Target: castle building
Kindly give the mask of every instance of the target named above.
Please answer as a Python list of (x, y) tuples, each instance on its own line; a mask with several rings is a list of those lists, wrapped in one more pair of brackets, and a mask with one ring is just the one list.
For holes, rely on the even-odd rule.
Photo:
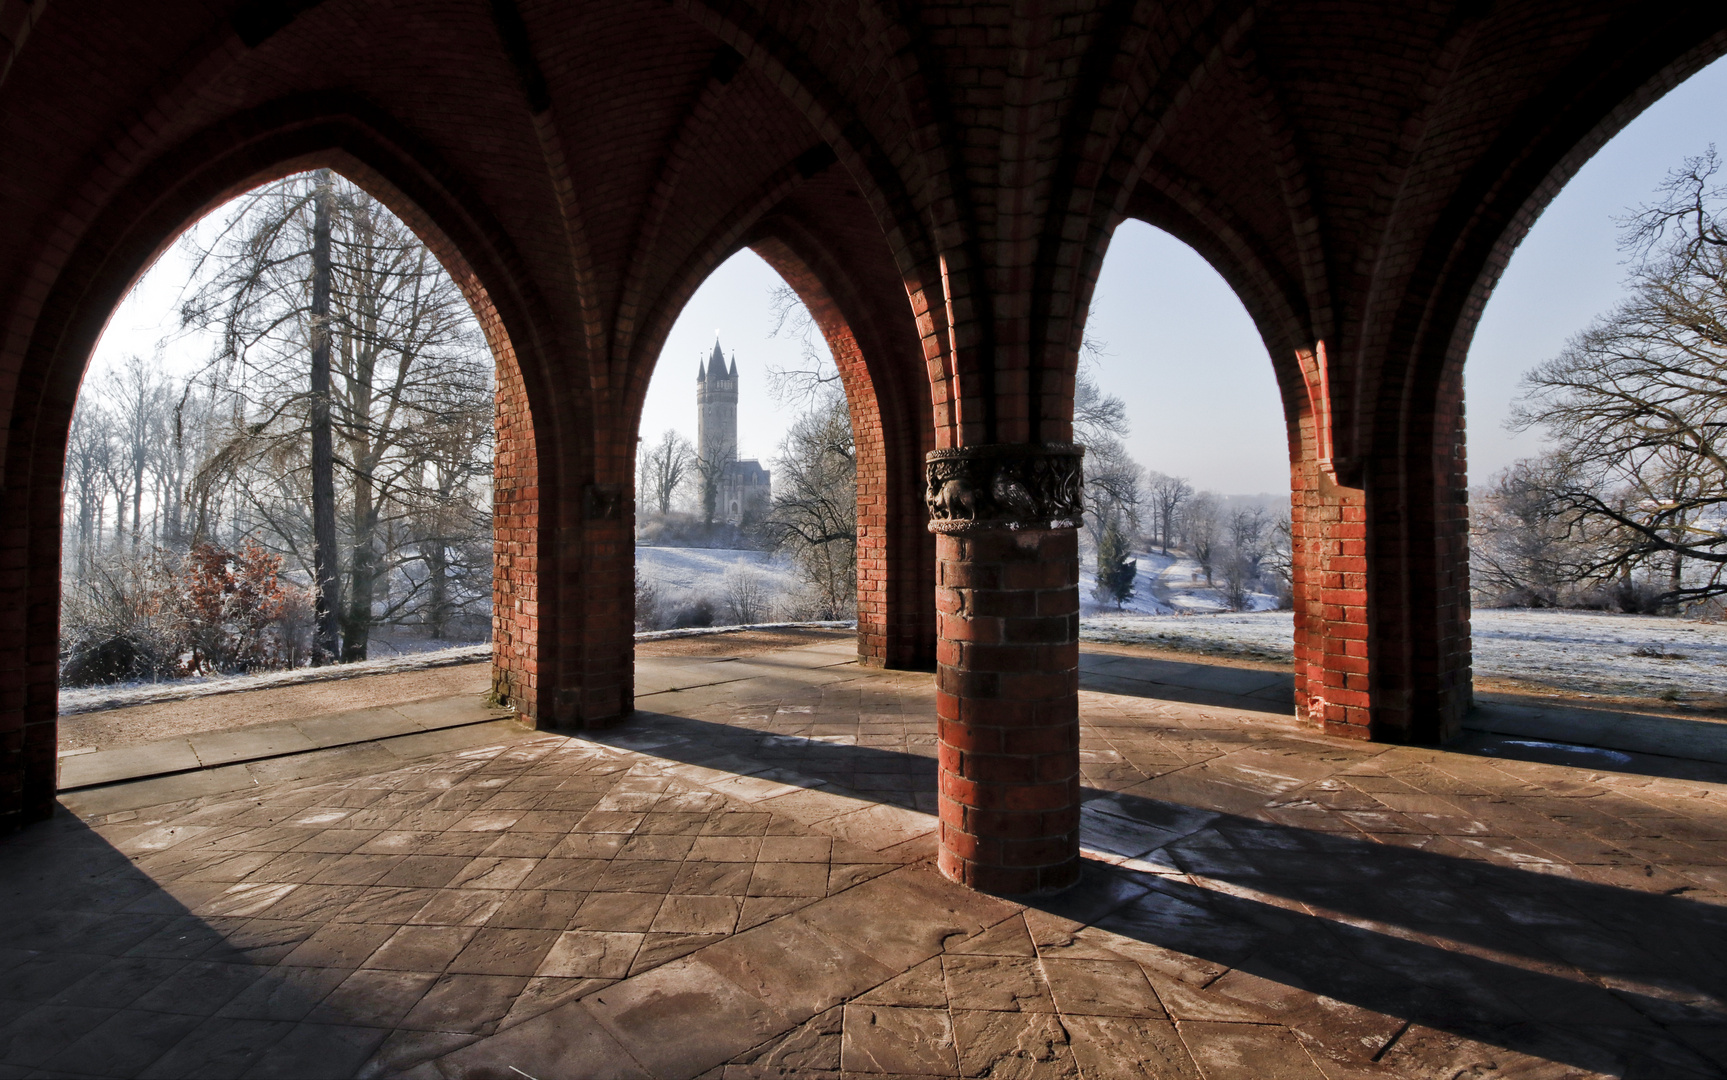
[(763, 467), (757, 459), (737, 459), (737, 436), (738, 376), (734, 354), (729, 371), (718, 340), (706, 364), (698, 363), (697, 388), (698, 421), (697, 452), (703, 463), (718, 463), (721, 470), (714, 520), (736, 524), (746, 516), (757, 517), (766, 512), (771, 500), (771, 471)]

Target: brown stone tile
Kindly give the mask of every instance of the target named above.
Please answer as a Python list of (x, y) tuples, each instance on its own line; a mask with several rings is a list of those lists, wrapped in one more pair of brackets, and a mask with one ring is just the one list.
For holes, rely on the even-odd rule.
[(274, 968), (226, 1003), (217, 1013), (217, 1017), (280, 1021), (299, 1021), (352, 973), (346, 969), (314, 968)]
[(715, 974), (712, 969), (685, 958), (617, 984), (586, 999), (582, 1002), (630, 1054), (656, 1075), (695, 1076), (794, 1026), (789, 1019)]
[(316, 1006), (307, 1016), (308, 1022), (392, 1028), (413, 1008), (437, 979), (437, 973), (387, 970), (364, 970), (354, 972)]
[(820, 899), (813, 897), (745, 897), (737, 926), (740, 931), (754, 927), (806, 907)]
[(905, 1008), (851, 1003), (844, 1006), (844, 1030), (842, 1048), (842, 1066), (846, 1072), (895, 1076), (954, 1076), (958, 1070), (953, 1025), (946, 1009)]
[(404, 858), (374, 883), (385, 886), (404, 886), (426, 888), (440, 888), (449, 884), (472, 860), (459, 856), (413, 855)]
[(489, 1034), (508, 1011), (528, 981), (526, 977), (517, 977), (451, 973), (441, 976), (400, 1023), (401, 1027), (411, 1029)]
[(766, 833), (772, 815), (766, 812), (744, 811), (732, 811), (709, 815), (699, 831), (702, 836), (761, 836)]
[(620, 833), (591, 834), (578, 832), (565, 837), (553, 848), (548, 857), (555, 859), (583, 859), (608, 860), (614, 857), (628, 837)]
[(688, 860), (709, 863), (719, 863), (724, 862), (749, 864), (754, 862), (763, 839), (755, 836), (732, 836), (702, 835), (695, 838), (687, 856)]
[(588, 892), (598, 885), (606, 870), (607, 863), (599, 860), (585, 859), (570, 859), (553, 857), (540, 860), (533, 870), (520, 884), (521, 888), (533, 890), (558, 890), (578, 892)]
[(589, 893), (568, 929), (627, 932), (643, 932), (649, 929), (664, 898), (658, 894), (634, 893)]
[(620, 892), (663, 893), (668, 891), (682, 864), (675, 861), (641, 860), (619, 860), (608, 863), (598, 882), (591, 886), (594, 892)]
[(656, 812), (646, 814), (634, 831), (639, 835), (694, 836), (698, 835), (706, 825), (709, 815), (701, 813)]
[(1044, 981), (1038, 960), (1023, 957), (948, 955), (942, 961), (950, 1002), (954, 1009), (1050, 1013), (1056, 1011), (1049, 987)]
[(893, 969), (903, 971), (940, 952), (943, 943), (954, 937), (969, 937), (996, 924), (1019, 909), (1013, 904), (951, 885), (928, 870), (901, 869), (811, 905), (798, 915), (823, 933), (847, 943)]
[(828, 863), (833, 840), (824, 836), (766, 836), (762, 840), (758, 856), (760, 862)]
[(735, 862), (711, 862), (697, 859), (693, 857), (681, 865), (669, 891), (674, 894), (746, 895), (754, 868), (754, 864)]
[(778, 1080), (793, 1075), (803, 1080), (842, 1080), (843, 1076), (839, 1069), (843, 1029), (837, 1018), (841, 1010), (830, 1010), (836, 1019), (830, 1024), (824, 1024), (822, 1017), (815, 1018), (760, 1048), (752, 1049), (718, 1070), (705, 1074), (718, 1080)]
[(310, 837), (295, 848), (297, 852), (346, 854), (351, 853), (374, 838), (379, 832), (374, 830), (327, 829), (321, 831)]
[(1029, 1080), (1078, 1080), (1080, 1073), (1068, 1044), (1069, 1038), (1060, 1021), (1054, 1015), (984, 1011), (966, 1011), (954, 1009), (952, 1019), (961, 1075), (969, 1077), (1020, 1076)]
[(452, 889), (438, 891), (408, 922), (420, 925), (483, 925), (502, 906), (508, 895), (498, 890), (480, 889)]
[(576, 825), (576, 831), (583, 833), (612, 833), (633, 834), (641, 824), (645, 814), (633, 812), (624, 812), (596, 809), (583, 816)]
[(1166, 1016), (1157, 996), (1138, 964), (1127, 960), (1115, 961), (1046, 958), (1040, 963), (1057, 1009), (1064, 1015), (1120, 1016), (1160, 1019)]
[(972, 937), (947, 944), (944, 951), (954, 954), (964, 954), (1033, 957), (1039, 954), (1027, 928), (1025, 918), (1018, 913)]
[(371, 885), (377, 883), (396, 868), (402, 857), (370, 854), (349, 854), (317, 873), (310, 881), (315, 884)]
[(508, 900), (486, 921), (489, 926), (510, 928), (563, 930), (569, 926), (586, 897), (584, 893), (559, 890), (518, 890), (509, 894)]
[(857, 1004), (946, 1009), (948, 1002), (947, 989), (940, 956), (924, 962), (856, 998)]
[(510, 826), (511, 830), (526, 833), (548, 833), (560, 836), (571, 832), (583, 815), (577, 812), (554, 810), (531, 810), (522, 815)]
[(447, 968), (451, 960), (465, 948), (475, 932), (475, 928), (462, 926), (401, 926), (363, 964), (365, 968), (441, 973)]
[(530, 979), (498, 1026), (500, 1031), (514, 1026), (612, 985), (615, 980), (607, 979), (548, 976), (536, 976)]
[(270, 917), (289, 920), (302, 919), (317, 921), (331, 921), (367, 890), (357, 886), (305, 884), (300, 886), (267, 908)]
[(463, 951), (449, 965), (449, 971), (462, 974), (520, 976), (526, 977), (535, 974), (542, 960), (559, 936), (559, 931), (488, 927), (480, 928)]
[(1166, 1020), (1094, 1015), (1064, 1016), (1061, 1020), (1069, 1035), (1071, 1052), (1087, 1080), (1201, 1080), (1200, 1073), (1171, 1023)]
[(682, 834), (645, 835), (639, 833), (629, 838), (618, 851), (615, 858), (619, 860), (634, 859), (669, 861), (682, 860), (688, 855), (696, 839), (694, 835)]
[(680, 958), (724, 940), (727, 935), (674, 932), (649, 932), (644, 935), (642, 944), (633, 961), (630, 972), (632, 976)]
[(549, 832), (520, 832), (512, 830), (499, 835), (496, 841), (480, 853), (489, 857), (523, 857), (539, 859), (544, 858), (565, 839), (564, 834)]
[(492, 1037), (455, 1051), (440, 1061), (438, 1076), (512, 1076), (511, 1067), (533, 1077), (580, 1077), (593, 1080), (645, 1080), (650, 1075), (594, 1017), (582, 1003), (573, 1002), (512, 1026)]
[(749, 894), (753, 896), (826, 896), (829, 870), (825, 863), (770, 863), (760, 862), (756, 865), (749, 884)]
[(375, 886), (366, 890), (355, 900), (334, 917), (333, 922), (399, 924), (408, 922), (425, 904), (438, 895), (438, 890), (423, 888), (400, 888)]
[(669, 895), (661, 905), (649, 930), (657, 932), (707, 934), (731, 934), (735, 929), (741, 902), (738, 897), (718, 895)]
[(249, 880), (257, 882), (311, 882), (318, 874), (340, 862), (344, 856), (340, 853), (294, 851), (280, 854), (249, 876)]
[(543, 959), (536, 972), (538, 976), (592, 979), (621, 979), (627, 975), (643, 940), (644, 934), (579, 930), (562, 933)]
[(1324, 1075), (1293, 1034), (1282, 1026), (1183, 1020), (1177, 1024), (1184, 1043), (1207, 1080), (1324, 1080)]
[(815, 1015), (892, 978), (895, 972), (851, 947), (833, 939), (792, 917), (750, 930), (704, 950), (697, 958), (756, 998), (800, 1021)]
[(360, 924), (333, 923), (318, 930), (307, 938), (281, 961), (282, 966), (295, 966), (356, 969), (381, 945), (394, 934), (396, 927)]
[(536, 868), (538, 860), (522, 858), (503, 858), (477, 857), (455, 875), (448, 883), (448, 888), (509, 890), (518, 887)]

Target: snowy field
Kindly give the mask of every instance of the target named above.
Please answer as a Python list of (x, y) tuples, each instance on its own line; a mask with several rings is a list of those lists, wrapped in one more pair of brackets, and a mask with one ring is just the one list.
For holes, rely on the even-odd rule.
[[(1727, 625), (1595, 612), (1479, 609), (1472, 613), (1474, 672), (1478, 677), (1513, 679), (1578, 693), (1653, 698), (1669, 693), (1727, 695)], [(1083, 640), (1139, 645), (1288, 662), (1292, 659), (1293, 616), (1289, 611), (1246, 614), (1153, 617), (1107, 614), (1083, 616), (1081, 635)]]
[(717, 602), (723, 599), (726, 576), (738, 567), (758, 573), (770, 593), (788, 594), (797, 590), (799, 582), (788, 558), (766, 552), (744, 549), (671, 547), (637, 545), (636, 564), (639, 575), (657, 585), (662, 602), (675, 605), (705, 594)]
[[(1132, 597), (1121, 605), (1121, 613), (1146, 615), (1201, 614), (1225, 612), (1229, 610), (1220, 588), (1206, 585), (1203, 572), (1195, 560), (1178, 556), (1164, 556), (1154, 552), (1135, 555), (1137, 570)], [(1089, 555), (1082, 559), (1080, 587), (1082, 617), (1117, 614), (1114, 602), (1099, 602), (1093, 595), (1095, 584), (1095, 563)], [(1265, 593), (1251, 593), (1248, 598), (1248, 609), (1254, 611), (1275, 610), (1277, 598)]]

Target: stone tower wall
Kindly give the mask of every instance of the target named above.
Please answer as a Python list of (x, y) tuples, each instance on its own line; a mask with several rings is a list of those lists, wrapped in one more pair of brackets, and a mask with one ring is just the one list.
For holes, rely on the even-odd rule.
[(735, 460), (737, 453), (737, 426), (738, 380), (728, 375), (717, 375), (711, 368), (705, 380), (698, 382), (698, 430), (697, 449), (704, 460)]

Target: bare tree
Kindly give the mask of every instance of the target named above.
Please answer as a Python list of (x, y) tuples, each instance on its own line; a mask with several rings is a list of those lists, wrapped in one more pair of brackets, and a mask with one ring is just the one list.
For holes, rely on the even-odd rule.
[(1168, 555), (1170, 541), (1182, 508), (1195, 493), (1187, 478), (1152, 472), (1149, 479), (1150, 500), (1153, 510), (1160, 547), (1163, 554)]
[(768, 614), (770, 598), (768, 587), (761, 574), (747, 564), (740, 562), (727, 571), (724, 583), (724, 596), (725, 614), (732, 625), (748, 625), (762, 622)]
[(643, 450), (640, 470), (642, 487), (643, 502), (662, 517), (670, 513), (672, 505), (678, 494), (686, 485), (695, 469), (695, 453), (688, 440), (673, 430), (667, 429), (656, 444)]
[(113, 443), (110, 422), (98, 401), (82, 401), (75, 412), (67, 447), (66, 478), (68, 510), (75, 521), (74, 576), (78, 583), (86, 582), (100, 541), (106, 497), (104, 478), (111, 466)]
[(857, 505), (855, 448), (847, 401), (836, 387), (828, 387), (813, 407), (795, 419), (782, 443), (776, 469), (772, 507), (764, 528), (783, 551), (788, 549), (815, 598), (821, 619), (843, 618), (854, 609), (856, 592)]
[(1664, 602), (1670, 606), (1727, 593), (1727, 354), (1727, 189), (1714, 184), (1721, 164), (1712, 148), (1669, 176), (1662, 201), (1626, 220), (1622, 245), (1635, 259), (1628, 298), (1525, 377), (1526, 392), (1512, 421), (1516, 428), (1542, 427), (1553, 442), (1553, 454), (1535, 470), (1547, 492), (1541, 512), (1568, 533), (1571, 562), (1562, 572), (1573, 581), (1627, 579), (1635, 572), (1665, 572)]
[(1187, 545), (1204, 573), (1208, 585), (1214, 584), (1214, 575), (1221, 529), (1221, 510), (1216, 496), (1209, 492), (1201, 492), (1189, 501), (1183, 521)]
[[(227, 440), (211, 452), (194, 487), (223, 483), (235, 496), (251, 529), (299, 561), (339, 623), (342, 660), (364, 659), (373, 627), (382, 622), (421, 621), (439, 633), (448, 620), (451, 598), (450, 556), (489, 530), (489, 513), (451, 510), (483, 507), (489, 495), (492, 364), (477, 323), (457, 287), (411, 230), (362, 190), (327, 172), (292, 176), (246, 195), (210, 246), (198, 250), (198, 289), (182, 310), (185, 324), (220, 331), (223, 345), (203, 373), (236, 403)], [(328, 407), (333, 492), (323, 482), (323, 413)], [(328, 536), (323, 511), (333, 501), (337, 541)], [(483, 591), (470, 582), (465, 591), (477, 603)], [(341, 559), (319, 556), (339, 542)], [(342, 572), (340, 589), (330, 583), (337, 566)], [(319, 375), (328, 356), (328, 383)]]

